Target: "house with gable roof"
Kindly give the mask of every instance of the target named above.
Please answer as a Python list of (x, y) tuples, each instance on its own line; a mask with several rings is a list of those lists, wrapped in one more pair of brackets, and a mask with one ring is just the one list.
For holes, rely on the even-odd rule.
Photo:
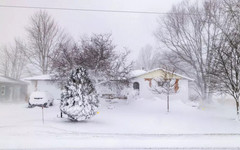
[(158, 86), (158, 84), (156, 80), (155, 79), (159, 78), (163, 78), (164, 74), (173, 74), (171, 77), (174, 82), (175, 80), (175, 90), (176, 94), (173, 94), (174, 97), (180, 99), (184, 100), (188, 100), (189, 98), (189, 82), (193, 81), (194, 80), (190, 78), (176, 73), (172, 73), (167, 70), (161, 68), (157, 68), (149, 71), (139, 70), (137, 70), (133, 71), (130, 86), (131, 90), (135, 91), (135, 93), (136, 93), (141, 97), (149, 98), (157, 96), (152, 90), (153, 87)]
[[(166, 70), (161, 68), (157, 68), (149, 71), (140, 70), (136, 70), (132, 71), (130, 81), (128, 88), (124, 89), (120, 92), (123, 94), (119, 97), (127, 97), (131, 96), (132, 93), (137, 93), (138, 97), (150, 98), (158, 96), (160, 96), (153, 93), (151, 88), (157, 85), (156, 80), (154, 79), (163, 77), (164, 73), (168, 72), (170, 72)], [(50, 93), (56, 99), (60, 99), (61, 91), (60, 87), (58, 86), (56, 82), (54, 82), (51, 76), (52, 75), (39, 75), (41, 76), (36, 76), (23, 79), (30, 82), (29, 89), (29, 94), (31, 94), (31, 92), (38, 91), (42, 91), (42, 92), (46, 91)], [(173, 96), (179, 99), (186, 100), (188, 99), (189, 95), (189, 82), (194, 80), (188, 77), (175, 73), (174, 72), (172, 77), (175, 82), (176, 92)], [(100, 96), (104, 96), (104, 95), (111, 98), (117, 98), (116, 96), (119, 92), (115, 85), (119, 83), (115, 81), (104, 81), (99, 84), (96, 85), (96, 88)], [(107, 84), (111, 84), (111, 88), (108, 88), (110, 87), (105, 85)]]
[(12, 102), (23, 101), (27, 100), (27, 83), (20, 80), (17, 80), (9, 77), (1, 76), (0, 77), (0, 102)]

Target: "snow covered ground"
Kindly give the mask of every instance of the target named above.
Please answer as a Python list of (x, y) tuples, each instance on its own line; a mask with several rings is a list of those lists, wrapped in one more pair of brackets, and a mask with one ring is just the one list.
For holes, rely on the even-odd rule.
[(120, 100), (116, 103), (110, 104), (103, 101), (98, 114), (90, 120), (82, 122), (72, 122), (67, 119), (59, 118), (59, 106), (57, 102), (53, 107), (44, 109), (45, 123), (42, 123), (42, 112), (41, 108), (35, 108), (29, 109), (25, 103), (16, 104), (0, 103), (0, 149), (68, 149), (81, 148), (85, 149), (90, 148), (100, 148), (104, 149), (119, 148), (133, 149), (150, 148), (184, 148), (193, 149), (210, 148), (214, 149), (218, 148), (235, 149), (240, 148), (240, 123), (235, 120), (235, 107), (230, 105), (225, 106), (214, 104), (201, 109), (196, 108), (177, 100), (170, 101), (170, 113), (166, 112), (166, 101), (155, 98), (153, 99), (139, 99), (131, 101), (128, 103), (124, 100)]

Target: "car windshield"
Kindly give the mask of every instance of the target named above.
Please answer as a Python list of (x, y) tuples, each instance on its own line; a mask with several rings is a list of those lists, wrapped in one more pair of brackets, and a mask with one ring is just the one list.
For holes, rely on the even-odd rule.
[(33, 99), (43, 99), (43, 97), (36, 97)]

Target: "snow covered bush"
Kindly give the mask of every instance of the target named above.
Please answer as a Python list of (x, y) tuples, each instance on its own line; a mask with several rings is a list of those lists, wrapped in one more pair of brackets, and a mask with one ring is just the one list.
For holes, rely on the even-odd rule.
[(87, 71), (82, 67), (80, 67), (72, 71), (70, 77), (68, 77), (68, 80), (61, 95), (61, 102), (60, 109), (62, 113), (67, 115), (71, 120), (76, 121), (80, 121), (84, 120), (89, 119), (95, 115), (96, 114), (99, 103), (98, 97), (94, 86), (89, 78)]

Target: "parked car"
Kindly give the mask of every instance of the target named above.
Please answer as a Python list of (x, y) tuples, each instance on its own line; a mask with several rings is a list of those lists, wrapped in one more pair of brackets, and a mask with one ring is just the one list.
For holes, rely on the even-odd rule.
[(48, 92), (44, 92), (36, 91), (37, 92), (33, 92), (30, 96), (29, 103), (29, 107), (42, 106), (40, 107), (44, 106), (42, 107), (48, 107), (53, 105), (54, 100), (53, 96), (49, 93)]

